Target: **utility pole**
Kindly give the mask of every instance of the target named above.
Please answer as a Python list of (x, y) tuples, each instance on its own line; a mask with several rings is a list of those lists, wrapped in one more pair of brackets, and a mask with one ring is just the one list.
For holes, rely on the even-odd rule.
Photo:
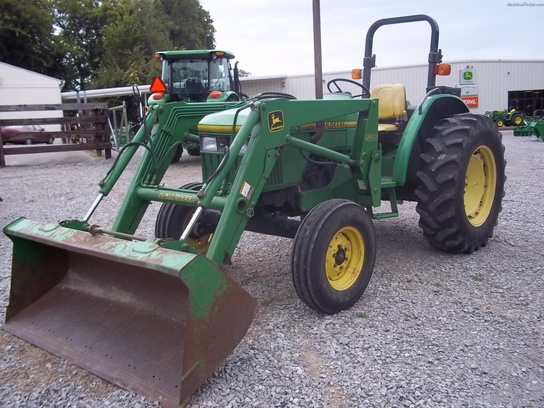
[(313, 17), (314, 39), (314, 50), (315, 80), (315, 95), (316, 99), (323, 99), (323, 82), (322, 63), (321, 40), (320, 8), (320, 0), (313, 0)]

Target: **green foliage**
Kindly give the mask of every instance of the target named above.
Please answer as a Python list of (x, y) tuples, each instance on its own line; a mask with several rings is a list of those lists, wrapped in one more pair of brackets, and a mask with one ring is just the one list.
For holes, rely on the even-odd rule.
[(103, 31), (104, 52), (100, 67), (92, 84), (95, 88), (104, 87), (128, 86), (134, 84), (149, 83), (153, 76), (160, 75), (160, 64), (153, 58), (155, 51), (182, 49), (197, 49), (214, 48), (214, 30), (209, 13), (202, 8), (197, 0), (117, 0), (115, 9), (107, 13), (108, 19), (108, 24)]
[(156, 51), (183, 49), (200, 49), (213, 48), (215, 30), (209, 13), (202, 8), (198, 0), (2, 0), (3, 11), (0, 17), (0, 58), (5, 62), (65, 80), (65, 90), (78, 90), (102, 87), (129, 86), (133, 84), (149, 83), (154, 75), (160, 74), (160, 64), (152, 57)]
[(202, 9), (198, 0), (156, 0), (157, 3), (161, 3), (165, 17), (169, 15), (169, 19), (165, 19), (165, 27), (169, 34), (170, 39), (175, 49), (204, 49), (213, 48), (215, 30), (213, 27), (213, 22), (208, 12)]
[(3, 62), (48, 75), (59, 76), (54, 65), (58, 54), (53, 33), (53, 16), (49, 0), (2, 0), (2, 11), (0, 15), (0, 57)]
[(55, 20), (59, 41), (62, 47), (64, 57), (61, 62), (65, 69), (64, 78), (67, 89), (86, 89), (88, 83), (92, 80), (100, 66), (103, 52), (102, 30), (107, 23), (106, 10), (110, 3), (97, 0), (53, 0), (55, 11)]
[(158, 23), (163, 16), (157, 10), (152, 1), (146, 0), (120, 0), (113, 11), (108, 13), (108, 24), (103, 31), (103, 38), (104, 52), (99, 70), (96, 78), (93, 82), (93, 87), (107, 87), (124, 86), (149, 82), (153, 76), (160, 74), (160, 65), (154, 60), (153, 55), (158, 49), (171, 49), (172, 45), (168, 39), (165, 31)]

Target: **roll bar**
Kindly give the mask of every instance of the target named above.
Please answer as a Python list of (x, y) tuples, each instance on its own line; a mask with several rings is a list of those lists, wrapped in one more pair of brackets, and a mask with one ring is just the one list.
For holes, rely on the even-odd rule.
[(374, 34), (379, 27), (386, 25), (408, 23), (422, 21), (427, 21), (431, 27), (431, 37), (430, 50), (428, 60), (429, 63), (427, 87), (434, 87), (436, 82), (436, 75), (434, 71), (436, 65), (442, 61), (442, 57), (441, 50), (438, 49), (439, 29), (437, 22), (432, 18), (426, 15), (420, 14), (415, 15), (381, 19), (372, 24), (367, 32), (365, 44), (365, 53), (363, 63), (363, 86), (370, 90), (371, 69), (375, 67), (376, 56), (372, 54), (373, 40)]

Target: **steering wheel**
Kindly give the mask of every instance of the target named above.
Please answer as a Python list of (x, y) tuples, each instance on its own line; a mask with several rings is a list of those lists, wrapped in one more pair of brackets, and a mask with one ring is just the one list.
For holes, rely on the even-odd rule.
[(296, 97), (290, 94), (283, 93), (279, 92), (263, 92), (253, 96), (252, 98), (254, 98), (257, 100), (267, 99), (280, 98), (292, 99), (296, 99)]
[[(369, 97), (370, 95), (370, 91), (365, 86), (360, 83), (353, 80), (342, 78), (331, 79), (327, 84), (327, 87), (328, 91), (332, 93), (337, 92), (344, 93), (344, 92), (340, 87), (337, 82), (344, 82), (358, 86), (363, 92), (360, 94), (352, 96), (355, 97)], [(332, 85), (336, 87), (337, 91), (330, 90)]]

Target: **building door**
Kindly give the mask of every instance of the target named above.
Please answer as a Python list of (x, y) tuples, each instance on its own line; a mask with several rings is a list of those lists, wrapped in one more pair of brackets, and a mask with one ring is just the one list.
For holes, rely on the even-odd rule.
[(534, 111), (540, 109), (544, 109), (544, 90), (521, 90), (517, 91), (508, 91), (508, 110), (514, 109), (522, 112), (528, 115), (533, 115)]

